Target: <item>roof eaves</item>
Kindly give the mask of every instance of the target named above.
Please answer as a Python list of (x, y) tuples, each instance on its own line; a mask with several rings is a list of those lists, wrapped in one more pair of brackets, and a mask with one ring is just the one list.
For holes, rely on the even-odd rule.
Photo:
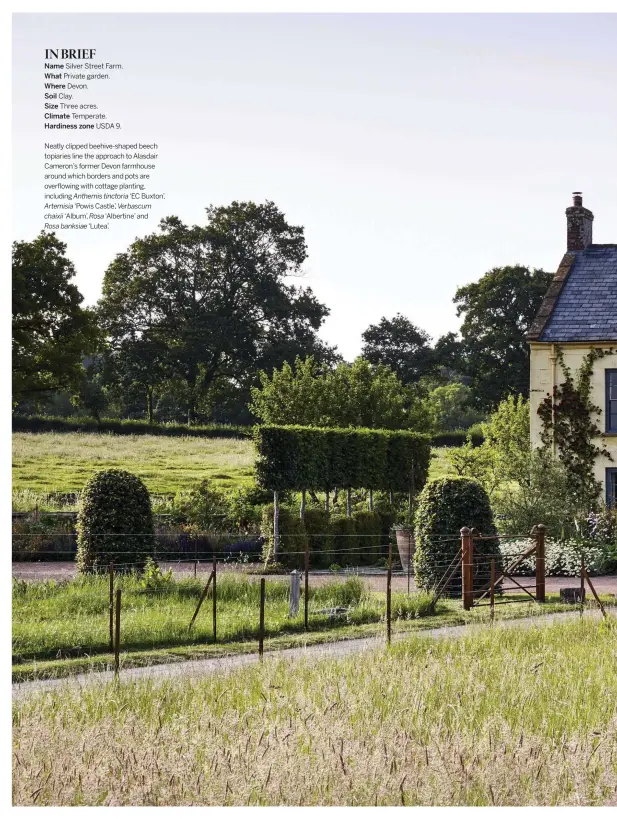
[(566, 280), (576, 259), (576, 252), (566, 252), (550, 284), (546, 294), (526, 337), (527, 341), (535, 341), (539, 340), (550, 318)]

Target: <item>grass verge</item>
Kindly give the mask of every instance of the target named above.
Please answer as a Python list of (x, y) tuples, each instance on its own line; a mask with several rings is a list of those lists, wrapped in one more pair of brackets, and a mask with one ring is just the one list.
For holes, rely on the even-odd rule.
[[(191, 631), (187, 630), (204, 583), (193, 579), (173, 580), (158, 590), (145, 590), (140, 580), (132, 575), (117, 580), (122, 592), (122, 664), (125, 668), (254, 651), (258, 636), (259, 586), (255, 578), (223, 573), (217, 585), (217, 643), (213, 643), (211, 599), (206, 599)], [(66, 676), (87, 671), (106, 670), (114, 660), (109, 648), (109, 603), (107, 578), (91, 577), (59, 582), (49, 581), (30, 583), (15, 581), (13, 585), (13, 678), (14, 682)], [(288, 617), (288, 582), (272, 579), (267, 580), (266, 619), (266, 645), (268, 650), (377, 635), (384, 632), (385, 593), (371, 593), (358, 577), (313, 588), (310, 597), (310, 630), (304, 631), (302, 604), (297, 617)], [(392, 599), (393, 631), (401, 631), (487, 621), (489, 616), (487, 607), (464, 613), (458, 601), (443, 600), (432, 614), (427, 595), (394, 593)], [(510, 598), (518, 602), (496, 608), (496, 616), (500, 619), (569, 610), (550, 594), (544, 606), (536, 605), (523, 596)], [(342, 607), (347, 611), (333, 616), (328, 610)]]

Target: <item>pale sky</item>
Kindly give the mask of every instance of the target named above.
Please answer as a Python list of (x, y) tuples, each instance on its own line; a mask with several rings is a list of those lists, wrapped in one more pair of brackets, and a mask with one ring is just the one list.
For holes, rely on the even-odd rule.
[(88, 133), (90, 141), (158, 142), (161, 157), (152, 189), (167, 193), (148, 222), (115, 224), (107, 231), (59, 232), (78, 270), (77, 282), (88, 304), (97, 301), (105, 268), (136, 236), (154, 231), (160, 217), (175, 214), (188, 223), (204, 223), (204, 207), (238, 200), (275, 201), (291, 223), (304, 225), (309, 254), (304, 281), (332, 311), (320, 335), (349, 359), (360, 353), (362, 330), (400, 311), (435, 337), (459, 327), (452, 299), (457, 286), (474, 281), (493, 266), (519, 263), (554, 271), (565, 249), (565, 210), (575, 189), (583, 191), (585, 205), (595, 212), (594, 242), (617, 242), (617, 15), (356, 14), (312, 15), (260, 14), (18, 14), (14, 16), (14, 238), (33, 239), (43, 226), (43, 143), (83, 139), (77, 132), (47, 132), (42, 128), (44, 49), (56, 47), (97, 48), (97, 60), (123, 64), (126, 70), (88, 96), (125, 127), (120, 133)]

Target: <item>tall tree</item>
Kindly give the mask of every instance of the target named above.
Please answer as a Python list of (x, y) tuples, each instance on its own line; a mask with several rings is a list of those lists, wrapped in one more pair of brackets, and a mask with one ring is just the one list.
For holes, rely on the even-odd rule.
[(553, 275), (537, 269), (517, 265), (492, 268), (477, 282), (458, 288), (453, 300), (457, 307), (457, 315), (462, 316), (460, 357), (458, 365), (468, 378), (478, 406), (484, 409), (491, 409), (509, 395), (521, 395), (527, 399), (529, 392), (529, 349), (525, 339), (527, 331), (536, 314)]
[(414, 325), (410, 320), (399, 313), (391, 319), (383, 317), (378, 324), (369, 326), (362, 334), (363, 343), (362, 357), (374, 365), (382, 364), (389, 367), (405, 385), (419, 381), (424, 376), (431, 374), (436, 369), (430, 344), (431, 339), (428, 333)]
[(208, 207), (206, 226), (187, 226), (174, 216), (161, 220), (159, 232), (136, 240), (125, 253), (119, 254), (106, 271), (100, 308), (113, 350), (130, 341), (146, 338), (161, 351), (170, 378), (180, 378), (186, 387), (187, 421), (193, 422), (197, 407), (221, 379), (245, 379), (247, 372), (257, 372), (261, 358), (283, 340), (314, 339), (329, 310), (315, 298), (310, 288), (301, 288), (289, 283), (288, 277), (299, 276), (307, 254), (303, 227), (290, 225), (274, 203), (232, 202), (228, 207)]
[(58, 390), (72, 390), (77, 388), (84, 374), (82, 359), (97, 349), (99, 338), (93, 312), (81, 307), (83, 297), (75, 284), (71, 282), (75, 274), (74, 265), (66, 255), (66, 245), (57, 238), (55, 234), (43, 232), (32, 242), (14, 242), (12, 254), (13, 313), (12, 327), (13, 379), (13, 401), (17, 402), (25, 397), (42, 396)]

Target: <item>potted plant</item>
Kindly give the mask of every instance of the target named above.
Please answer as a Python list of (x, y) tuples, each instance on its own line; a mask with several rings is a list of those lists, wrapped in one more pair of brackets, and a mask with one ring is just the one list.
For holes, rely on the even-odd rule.
[(394, 525), (393, 529), (395, 536), (399, 557), (402, 567), (405, 572), (413, 572), (413, 559), (415, 551), (415, 540), (413, 528), (413, 514), (406, 514), (404, 520)]

